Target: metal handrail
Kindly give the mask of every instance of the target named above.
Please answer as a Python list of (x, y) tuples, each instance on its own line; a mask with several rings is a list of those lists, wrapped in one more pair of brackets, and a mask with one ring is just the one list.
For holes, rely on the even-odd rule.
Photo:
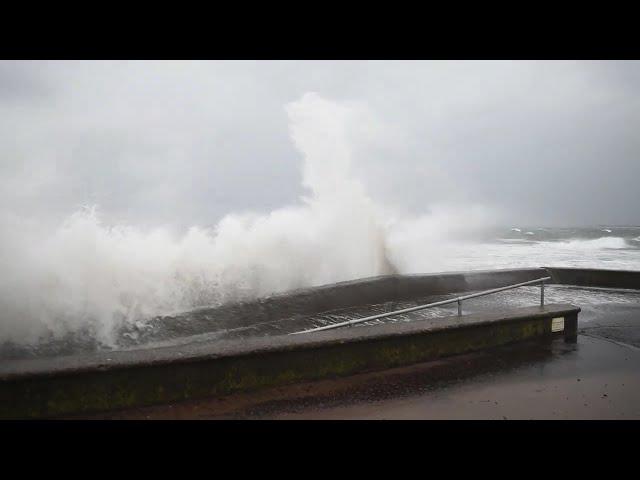
[(458, 316), (462, 315), (462, 310), (461, 301), (491, 294), (524, 286), (541, 283), (541, 294), (540, 305), (544, 307), (544, 282), (551, 279), (551, 277), (544, 277), (534, 280), (510, 285), (450, 299), (432, 303), (404, 309), (352, 320), (324, 326), (302, 331), (290, 333), (290, 335), (309, 333), (343, 327), (378, 319), (428, 308), (438, 306), (454, 303), (458, 302)]

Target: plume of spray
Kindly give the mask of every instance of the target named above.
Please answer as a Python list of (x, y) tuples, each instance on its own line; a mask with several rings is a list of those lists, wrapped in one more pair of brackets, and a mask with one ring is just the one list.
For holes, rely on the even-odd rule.
[(179, 238), (162, 228), (146, 231), (130, 226), (107, 226), (102, 224), (95, 208), (82, 208), (52, 232), (28, 220), (2, 212), (0, 247), (0, 342), (30, 343), (72, 335), (85, 335), (105, 345), (115, 346), (119, 329), (127, 324), (142, 325), (152, 317), (200, 307), (244, 300), (293, 289), (395, 272), (433, 271), (443, 267), (450, 234), (477, 228), (488, 221), (487, 212), (477, 208), (472, 211), (435, 208), (427, 215), (412, 217), (380, 207), (368, 196), (362, 183), (352, 175), (351, 128), (362, 121), (362, 112), (354, 105), (345, 105), (326, 100), (313, 92), (286, 106), (292, 141), (303, 157), (302, 179), (308, 193), (297, 205), (281, 208), (266, 214), (228, 214), (214, 228), (192, 227)]
[(373, 202), (366, 194), (363, 185), (350, 175), (351, 154), (347, 133), (353, 110), (313, 94), (306, 94), (299, 101), (286, 105), (292, 139), (303, 158), (303, 184), (310, 192), (298, 205), (282, 208), (266, 214), (229, 214), (213, 228), (192, 227), (181, 238), (174, 238), (166, 229), (143, 231), (130, 226), (106, 226), (101, 223), (95, 208), (85, 208), (73, 214), (54, 232), (43, 232), (25, 222), (4, 221), (0, 263), (5, 273), (0, 280), (0, 341), (34, 342), (44, 338), (56, 338), (72, 332), (83, 332), (108, 345), (113, 344), (116, 330), (126, 322), (141, 322), (150, 317), (196, 307), (246, 299), (297, 288), (393, 272), (393, 268), (387, 259), (384, 226)]

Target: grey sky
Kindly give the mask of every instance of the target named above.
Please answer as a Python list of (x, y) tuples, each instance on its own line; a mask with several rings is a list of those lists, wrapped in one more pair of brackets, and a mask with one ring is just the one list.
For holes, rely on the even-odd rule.
[(640, 224), (640, 157), (640, 62), (514, 62), (294, 61), (272, 62), (48, 62), (0, 62), (0, 201), (2, 212), (58, 221), (84, 204), (97, 203), (107, 221), (151, 225), (212, 225), (229, 211), (265, 211), (295, 203), (305, 192), (301, 186), (300, 157), (290, 139), (284, 106), (312, 90), (333, 101), (364, 103), (385, 128), (384, 136), (354, 143), (354, 171), (375, 201), (419, 214), (435, 203), (487, 205), (503, 212), (508, 223), (545, 225)]

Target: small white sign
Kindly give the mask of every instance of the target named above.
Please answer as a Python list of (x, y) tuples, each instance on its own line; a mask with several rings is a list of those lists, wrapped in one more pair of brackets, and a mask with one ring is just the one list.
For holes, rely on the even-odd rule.
[(555, 332), (559, 332), (564, 330), (564, 317), (559, 317), (557, 318), (553, 318), (552, 320), (551, 329), (552, 333)]

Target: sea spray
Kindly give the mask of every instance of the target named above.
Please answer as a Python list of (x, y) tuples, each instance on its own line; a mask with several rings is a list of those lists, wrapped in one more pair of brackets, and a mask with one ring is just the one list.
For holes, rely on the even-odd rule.
[(4, 237), (1, 259), (6, 274), (0, 284), (0, 308), (2, 312), (0, 341), (34, 342), (44, 338), (58, 338), (73, 332), (81, 332), (107, 345), (115, 343), (115, 332), (126, 323), (142, 325), (150, 317), (201, 306), (241, 300), (297, 288), (394, 272), (387, 253), (385, 225), (378, 210), (360, 182), (351, 176), (352, 155), (348, 135), (354, 110), (310, 93), (286, 107), (293, 143), (303, 156), (303, 183), (310, 193), (297, 205), (278, 209), (267, 214), (228, 214), (213, 228), (192, 227), (182, 236), (177, 238), (161, 227), (147, 232), (131, 226), (106, 226), (101, 223), (99, 213), (95, 208), (86, 208), (73, 214), (53, 233), (14, 224), (2, 227), (12, 229), (12, 235)]

